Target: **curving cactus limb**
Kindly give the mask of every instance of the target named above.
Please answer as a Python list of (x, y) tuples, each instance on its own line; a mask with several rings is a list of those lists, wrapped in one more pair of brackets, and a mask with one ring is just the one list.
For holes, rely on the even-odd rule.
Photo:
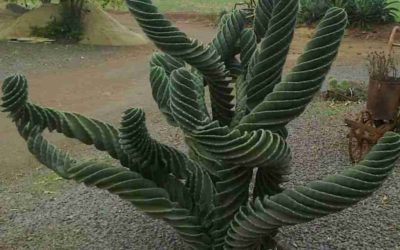
[(379, 188), (393, 170), (394, 164), (400, 155), (400, 135), (390, 132), (385, 135), (371, 151), (365, 159), (357, 165), (344, 171), (339, 174), (327, 177), (320, 181), (314, 181), (303, 187), (298, 187), (293, 190), (286, 190), (281, 193), (269, 197), (259, 198), (242, 208), (233, 221), (230, 227), (226, 240), (225, 248), (244, 249), (249, 249), (253, 247), (258, 243), (259, 239), (275, 229), (284, 226), (308, 222), (314, 219), (340, 211), (366, 198)]

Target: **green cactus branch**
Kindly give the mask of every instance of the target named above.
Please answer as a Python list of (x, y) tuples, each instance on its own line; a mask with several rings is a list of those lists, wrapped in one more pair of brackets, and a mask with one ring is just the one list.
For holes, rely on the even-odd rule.
[(250, 109), (252, 109), (260, 103), (273, 89), (276, 84), (280, 82), (282, 73), (293, 36), (296, 23), (296, 14), (298, 11), (298, 0), (293, 0), (291, 1), (274, 1), (274, 6), (269, 23), (269, 27), (262, 41), (256, 59), (255, 57), (256, 63), (249, 73), (250, 77), (248, 91), (248, 99), (247, 103)]
[(147, 36), (154, 42), (156, 46), (166, 53), (178, 58), (182, 59), (186, 62), (199, 70), (206, 78), (207, 82), (210, 86), (210, 90), (212, 101), (214, 119), (220, 120), (222, 124), (229, 124), (233, 114), (232, 108), (233, 108), (232, 102), (233, 98), (227, 71), (219, 53), (215, 50), (213, 46), (204, 45), (196, 40), (188, 38), (189, 37), (171, 24), (163, 15), (159, 13), (157, 8), (153, 5), (151, 0), (127, 0), (129, 10), (131, 11)]
[[(108, 152), (113, 157), (121, 160), (122, 165), (151, 179), (170, 194), (172, 201), (177, 202), (183, 207), (187, 208), (197, 213), (205, 213), (202, 209), (205, 205), (198, 200), (193, 200), (194, 192), (200, 192), (189, 185), (195, 186), (201, 189), (211, 186), (207, 212), (211, 210), (213, 206), (214, 188), (207, 174), (199, 167), (182, 153), (174, 149), (158, 143), (148, 136), (144, 123), (144, 114), (142, 110), (136, 109), (127, 111), (122, 124), (121, 133), (111, 125), (87, 118), (82, 115), (57, 111), (32, 104), (28, 102), (28, 91), (26, 78), (19, 75), (5, 79), (2, 90), (4, 94), (2, 98), (4, 111), (10, 113), (23, 137), (27, 140), (33, 127), (41, 131), (46, 128), (63, 134), (68, 137), (76, 139), (88, 145), (94, 145), (97, 149)], [(198, 183), (197, 175), (202, 175), (205, 183)], [(132, 140), (137, 144), (132, 148)], [(183, 179), (186, 183), (187, 187), (183, 183)], [(133, 121), (133, 128), (131, 123)]]
[(246, 20), (245, 13), (239, 10), (236, 10), (231, 13), (225, 15), (223, 22), (216, 36), (211, 43), (211, 45), (218, 53), (221, 57), (221, 60), (225, 62), (235, 56), (239, 52), (235, 51), (236, 45), (240, 38), (245, 25)]
[(272, 0), (259, 0), (255, 10), (254, 29), (255, 32), (258, 38), (258, 40), (262, 40), (260, 39), (265, 36), (265, 34), (269, 27), (269, 22), (271, 18), (274, 7), (274, 4), (278, 1)]
[(230, 226), (225, 245), (226, 249), (253, 249), (261, 237), (282, 226), (293, 225), (310, 221), (314, 219), (340, 211), (364, 199), (373, 193), (385, 180), (393, 170), (394, 164), (400, 155), (400, 136), (395, 133), (388, 133), (385, 137), (381, 139), (364, 160), (359, 164), (346, 170), (340, 174), (327, 177), (320, 181), (315, 181), (310, 183), (303, 187), (299, 187), (292, 190), (287, 190), (273, 196), (257, 199), (241, 209)]
[[(92, 161), (80, 163), (51, 144), (40, 135), (40, 130), (36, 128), (32, 128), (29, 132), (28, 141), (28, 147), (31, 153), (36, 156), (39, 161), (57, 173), (64, 178), (73, 180), (84, 183), (89, 186), (95, 186), (99, 188), (107, 190), (111, 193), (117, 195), (122, 199), (130, 202), (141, 211), (152, 217), (162, 219), (176, 229), (178, 233), (186, 243), (194, 248), (201, 249), (206, 248), (211, 242), (211, 238), (205, 233), (206, 231), (199, 217), (193, 216), (190, 210), (183, 208), (171, 200), (169, 193), (152, 181), (135, 172), (130, 170)], [(197, 193), (202, 192), (197, 189)]]
[[(16, 75), (6, 79), (2, 87), (3, 94), (2, 101), (3, 112), (8, 112), (22, 133), (24, 127), (28, 125), (38, 126), (42, 129), (48, 128), (50, 132), (55, 130), (59, 133), (61, 133), (70, 138), (76, 139), (87, 145), (94, 145), (98, 150), (107, 152), (115, 159), (120, 160), (121, 164), (127, 167), (132, 167), (128, 160), (128, 156), (122, 150), (118, 142), (118, 130), (111, 125), (94, 119), (87, 118), (79, 114), (63, 112), (41, 107), (32, 103), (28, 102), (28, 84), (26, 78), (20, 75)], [(26, 139), (28, 135), (23, 133), (21, 135)]]
[(191, 210), (194, 202), (190, 191), (181, 180), (189, 181), (189, 175), (193, 174), (195, 166), (185, 155), (175, 150), (157, 142), (150, 137), (145, 126), (145, 116), (143, 111), (139, 109), (132, 109), (125, 112), (122, 121), (122, 126), (120, 130), (120, 144), (125, 153), (130, 156), (130, 160), (137, 164), (138, 168), (132, 170), (139, 173), (144, 177), (152, 180), (160, 187), (164, 188), (171, 196), (173, 201), (177, 201), (181, 206)]
[(296, 65), (280, 83), (276, 85), (272, 92), (246, 116), (242, 120), (238, 128), (245, 131), (250, 131), (258, 129), (267, 129), (275, 131), (281, 128), (287, 124), (302, 113), (307, 105), (320, 88), (337, 54), (347, 23), (347, 15), (343, 9), (335, 8), (331, 8), (327, 13), (319, 25), (313, 39), (307, 45), (305, 51), (298, 60)]
[[(293, 36), (299, 4), (297, 0), (258, 0), (253, 21), (246, 12), (234, 11), (221, 17), (217, 35), (209, 45), (189, 38), (162, 15), (150, 0), (127, 0), (128, 7), (146, 34), (162, 52), (154, 52), (150, 62), (150, 83), (154, 100), (170, 125), (178, 127), (183, 131), (188, 150), (186, 154), (153, 139), (147, 129), (144, 110), (133, 107), (124, 112), (120, 128), (79, 114), (63, 112), (39, 106), (28, 101), (28, 86), (26, 78), (18, 74), (5, 79), (2, 89), (2, 107), (11, 117), (21, 135), (27, 142), (29, 151), (42, 163), (62, 177), (106, 190), (129, 202), (150, 216), (161, 219), (173, 227), (192, 249), (272, 249), (276, 247), (275, 237), (280, 227), (302, 223), (343, 210), (372, 194), (389, 175), (400, 152), (400, 136), (389, 132), (373, 149), (360, 164), (352, 167), (342, 173), (289, 190), (282, 189), (281, 184), (289, 179), (291, 150), (286, 140), (288, 135), (285, 126), (301, 114), (320, 88), (337, 54), (347, 21), (347, 14), (341, 9), (333, 8), (328, 11), (294, 67), (285, 77), (282, 73)], [(81, 162), (48, 142), (43, 136), (44, 129), (57, 132), (108, 153), (120, 162), (122, 166), (113, 166), (95, 161)], [(211, 110), (205, 94), (206, 84), (210, 89)], [(235, 86), (235, 95), (231, 86)]]

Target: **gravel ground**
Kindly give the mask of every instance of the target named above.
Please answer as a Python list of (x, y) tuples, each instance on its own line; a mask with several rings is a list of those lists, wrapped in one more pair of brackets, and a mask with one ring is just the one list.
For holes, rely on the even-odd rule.
[(28, 198), (30, 205), (24, 204), (25, 209), (16, 213), (9, 214), (8, 222), (0, 227), (0, 249), (184, 249), (183, 244), (172, 230), (166, 225), (139, 213), (129, 204), (106, 192), (88, 188), (81, 185), (67, 184), (63, 183), (58, 187), (65, 191), (55, 194), (50, 192), (38, 194), (41, 200), (29, 198), (25, 194), (6, 191), (0, 195), (0, 198), (17, 196), (20, 201)]
[[(0, 248), (9, 249), (186, 249), (174, 232), (164, 223), (150, 219), (139, 213), (130, 205), (105, 192), (62, 181), (44, 169), (18, 184), (7, 188), (0, 193), (0, 200), (6, 201), (8, 213), (0, 227)], [(400, 247), (400, 196), (397, 192), (400, 188), (400, 173), (397, 168), (393, 175), (375, 195), (356, 206), (336, 215), (329, 216), (314, 222), (293, 227), (284, 228), (278, 238), (294, 249), (396, 249)], [(286, 185), (290, 188), (327, 175), (336, 173), (347, 166), (349, 161), (347, 153), (346, 134), (347, 130), (343, 125), (343, 120), (347, 113), (355, 112), (362, 108), (362, 104), (347, 105), (315, 101), (304, 115), (290, 126), (291, 135), (289, 140), (294, 152), (292, 181)]]
[[(310, 223), (284, 229), (281, 236), (293, 247), (297, 249), (400, 249), (400, 197), (399, 193), (400, 187), (400, 172), (397, 167), (394, 173), (379, 191), (375, 193), (372, 197), (341, 213), (323, 218)], [(344, 105), (330, 107), (328, 103), (314, 103), (305, 115), (290, 126), (291, 136), (289, 140), (294, 152), (292, 182), (286, 186), (291, 187), (302, 184), (345, 169), (348, 165), (347, 139), (346, 134), (348, 130), (343, 124), (343, 119), (347, 116), (346, 113), (354, 113), (361, 109), (363, 105), (342, 106)]]
[(103, 60), (109, 56), (121, 51), (121, 48), (116, 47), (98, 46), (76, 45), (48, 44), (27, 44), (19, 43), (1, 42), (0, 40), (0, 79), (2, 79), (9, 74), (30, 72), (30, 73), (50, 71), (63, 69), (67, 67), (85, 64), (86, 61)]

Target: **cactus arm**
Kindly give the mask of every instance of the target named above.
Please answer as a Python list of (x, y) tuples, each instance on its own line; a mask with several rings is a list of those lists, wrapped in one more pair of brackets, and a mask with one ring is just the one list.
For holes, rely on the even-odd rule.
[(298, 11), (298, 0), (282, 0), (278, 1), (274, 1), (272, 13), (268, 29), (261, 43), (256, 61), (257, 62), (249, 73), (250, 73), (248, 92), (248, 105), (251, 110), (260, 103), (273, 89), (276, 84), (280, 82), (282, 73), (293, 37), (296, 23), (296, 15)]
[(244, 29), (241, 34), (240, 43), (241, 51), (240, 55), (243, 73), (243, 74), (238, 77), (236, 81), (236, 99), (235, 114), (230, 126), (231, 127), (236, 127), (244, 116), (248, 114), (247, 100), (248, 86), (249, 82), (247, 79), (247, 74), (248, 68), (252, 61), (256, 57), (255, 54), (257, 47), (256, 35), (252, 29)]
[(225, 62), (230, 59), (235, 55), (235, 49), (236, 45), (239, 40), (244, 27), (246, 21), (245, 14), (238, 10), (236, 10), (231, 13), (224, 15), (223, 23), (220, 28), (216, 36), (213, 40), (210, 45), (218, 52), (221, 57), (221, 60)]
[(243, 131), (250, 131), (262, 128), (274, 131), (280, 129), (302, 113), (322, 84), (324, 79), (330, 68), (337, 54), (344, 31), (347, 24), (347, 15), (343, 9), (335, 8), (331, 8), (327, 13), (319, 25), (316, 33), (313, 39), (307, 45), (304, 53), (298, 60), (297, 64), (291, 71), (274, 89), (267, 97), (246, 116), (242, 120), (238, 128)]
[(172, 201), (168, 193), (162, 188), (158, 187), (156, 183), (143, 177), (142, 175), (124, 168), (120, 168), (109, 165), (92, 162), (77, 163), (77, 161), (70, 156), (49, 143), (38, 133), (33, 128), (28, 139), (28, 147), (31, 152), (39, 161), (65, 178), (81, 182), (89, 186), (95, 186), (108, 191), (113, 194), (117, 195), (122, 199), (130, 202), (141, 211), (152, 217), (162, 219), (174, 228), (186, 243), (196, 249), (207, 249), (211, 242), (210, 237), (205, 233), (206, 229), (202, 226), (198, 217), (192, 216), (189, 210), (181, 207), (176, 203)]
[(217, 22), (218, 22), (217, 29), (218, 29), (218, 33), (222, 29), (224, 25), (227, 21), (230, 15), (229, 11), (225, 10), (222, 10), (221, 14)]
[[(159, 143), (150, 137), (145, 124), (145, 115), (142, 109), (130, 109), (124, 113), (122, 121), (122, 126), (120, 130), (120, 143), (122, 148), (132, 161), (140, 162), (139, 168), (133, 170), (139, 173), (144, 177), (152, 180), (159, 186), (166, 189), (174, 200), (178, 201), (181, 206), (190, 209), (194, 209), (199, 214), (203, 216), (207, 216), (207, 211), (211, 211), (214, 203), (213, 201), (215, 192), (214, 187), (208, 174), (203, 171), (200, 165), (190, 160), (187, 156), (175, 149)], [(208, 188), (207, 195), (199, 195), (200, 191)]]
[(153, 98), (156, 102), (160, 111), (165, 117), (168, 123), (173, 126), (177, 126), (176, 122), (173, 117), (170, 108), (170, 79), (165, 70), (165, 69), (159, 66), (152, 66), (150, 70), (150, 80), (152, 91)]
[(27, 138), (27, 134), (21, 133), (23, 128), (28, 125), (40, 126), (41, 130), (46, 128), (52, 131), (56, 130), (59, 133), (61, 133), (70, 138), (74, 138), (87, 145), (94, 145), (98, 150), (108, 152), (110, 156), (121, 161), (121, 164), (127, 167), (130, 167), (127, 156), (122, 150), (118, 142), (118, 130), (111, 125), (97, 120), (85, 117), (79, 114), (63, 112), (39, 106), (28, 102), (28, 84), (26, 78), (21, 75), (16, 75), (10, 77), (5, 80), (2, 88), (3, 92), (2, 102), (3, 112), (8, 112), (16, 124), (20, 131), (22, 137)]
[(292, 190), (287, 190), (270, 197), (266, 196), (263, 198), (259, 197), (254, 203), (250, 203), (239, 211), (231, 225), (226, 240), (225, 249), (251, 249), (257, 245), (257, 240), (261, 237), (267, 235), (272, 231), (282, 226), (293, 225), (308, 222), (317, 218), (338, 212), (366, 198), (379, 188), (392, 171), (394, 165), (400, 154), (400, 137), (397, 133), (388, 132), (373, 148), (363, 161), (357, 165), (346, 170), (339, 174), (327, 177), (320, 181), (315, 181), (310, 183), (303, 187), (299, 187)]
[(150, 61), (150, 65), (151, 67), (158, 66), (163, 68), (168, 76), (172, 73), (172, 71), (180, 68), (185, 67), (185, 63), (183, 60), (176, 58), (164, 53), (159, 52), (154, 52)]
[[(122, 127), (122, 135), (126, 137), (126, 129), (137, 130), (144, 133), (134, 142), (128, 145), (124, 138), (120, 141), (121, 136), (118, 130), (108, 124), (76, 114), (57, 111), (32, 104), (28, 102), (28, 86), (25, 77), (18, 75), (6, 79), (2, 88), (4, 95), (2, 98), (4, 111), (9, 112), (22, 136), (27, 140), (31, 130), (34, 126), (41, 131), (46, 128), (51, 131), (55, 130), (70, 138), (74, 138), (88, 145), (93, 145), (98, 149), (102, 151), (106, 151), (113, 157), (120, 160), (122, 165), (136, 171), (140, 171), (149, 179), (154, 178), (153, 181), (164, 188), (169, 192), (172, 200), (178, 202), (181, 206), (191, 210), (199, 210), (196, 212), (204, 214), (204, 201), (193, 199), (194, 191), (191, 187), (186, 187), (182, 180), (185, 180), (187, 185), (191, 184), (190, 180), (197, 181), (197, 177), (200, 172), (194, 170), (194, 163), (190, 161), (183, 153), (152, 140), (144, 127), (144, 113), (142, 116), (143, 120), (139, 119), (133, 123), (138, 127), (132, 127), (131, 120), (125, 122), (125, 131)], [(201, 190), (206, 188), (208, 174), (201, 173), (203, 181), (195, 186)], [(208, 196), (214, 198), (214, 188), (212, 185)], [(208, 210), (212, 210), (213, 202), (209, 202), (211, 207), (207, 207)], [(140, 157), (132, 153), (132, 151), (139, 152)], [(61, 176), (66, 177), (58, 171)], [(130, 146), (129, 150), (127, 150), (127, 146)]]
[(272, 14), (272, 9), (273, 11), (275, 1), (273, 0), (258, 0), (258, 2), (255, 10), (254, 29), (258, 39), (260, 39), (265, 36), (266, 31), (268, 30), (269, 24)]
[(233, 106), (232, 101), (234, 98), (231, 93), (232, 91), (228, 77), (228, 73), (222, 60), (218, 52), (211, 46), (201, 44), (198, 40), (190, 39), (185, 34), (171, 24), (163, 15), (159, 13), (157, 8), (153, 5), (151, 0), (127, 0), (128, 8), (135, 17), (139, 24), (147, 35), (155, 44), (159, 48), (166, 53), (174, 57), (180, 58), (200, 71), (205, 77), (206, 82), (210, 85), (210, 90), (213, 113), (213, 118), (224, 124), (229, 124), (233, 116)]
[(168, 123), (173, 126), (177, 126), (177, 125), (171, 113), (170, 106), (170, 75), (173, 70), (186, 66), (183, 61), (163, 53), (156, 52), (153, 55), (150, 62), (150, 80), (152, 91), (153, 98), (158, 105), (159, 109), (163, 114), (165, 116)]

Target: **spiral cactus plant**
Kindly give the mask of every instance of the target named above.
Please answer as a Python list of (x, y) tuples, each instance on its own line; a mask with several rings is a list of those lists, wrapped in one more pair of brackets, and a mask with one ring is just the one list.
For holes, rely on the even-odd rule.
[[(298, 0), (259, 0), (253, 16), (241, 10), (236, 10), (222, 17), (216, 37), (209, 45), (190, 38), (167, 20), (149, 0), (127, 0), (128, 7), (143, 30), (160, 50), (152, 56), (150, 80), (154, 98), (169, 124), (182, 128), (189, 151), (188, 155), (153, 139), (146, 129), (144, 110), (133, 108), (123, 114), (120, 128), (78, 114), (63, 112), (39, 106), (28, 101), (28, 87), (26, 77), (18, 75), (7, 78), (3, 85), (2, 108), (9, 113), (22, 137), (26, 140), (29, 150), (42, 163), (62, 177), (107, 190), (130, 202), (149, 216), (161, 219), (172, 226), (190, 247), (196, 249), (267, 249), (275, 247), (274, 237), (282, 226), (299, 224), (340, 211), (371, 195), (389, 175), (400, 152), (400, 136), (394, 133), (387, 133), (360, 163), (342, 172), (291, 190), (285, 190), (282, 186), (290, 173), (291, 152), (286, 140), (288, 134), (285, 126), (302, 113), (320, 87), (336, 56), (347, 22), (346, 12), (335, 7), (328, 11), (294, 67), (283, 77), (283, 70), (295, 29)], [(95, 161), (82, 162), (48, 142), (41, 133), (46, 130), (57, 132), (108, 153), (120, 162), (120, 167)], [(206, 90), (210, 92), (210, 110), (205, 97)]]

